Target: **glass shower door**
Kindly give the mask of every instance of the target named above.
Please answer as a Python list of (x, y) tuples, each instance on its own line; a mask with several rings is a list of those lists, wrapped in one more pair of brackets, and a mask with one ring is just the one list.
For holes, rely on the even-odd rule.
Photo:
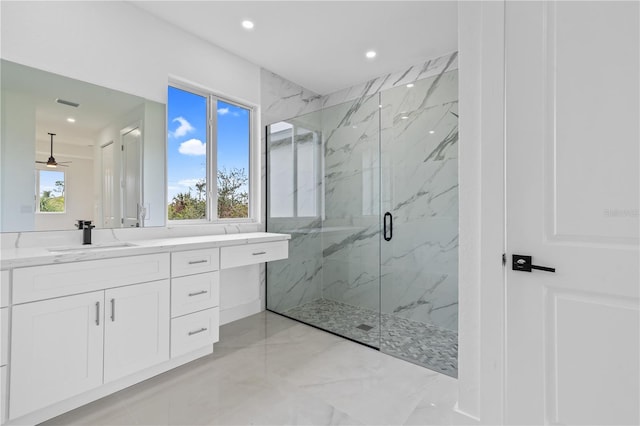
[(457, 376), (458, 248), (458, 161), (457, 157), (458, 119), (457, 70), (445, 73), (381, 92), (381, 207), (386, 216), (387, 233), (381, 243), (381, 334), (380, 349), (389, 354), (452, 376)]
[[(379, 112), (378, 99), (374, 96), (365, 101), (355, 101), (330, 107), (269, 126), (267, 141), (267, 162), (268, 196), (267, 231), (292, 234), (288, 259), (270, 263), (267, 267), (267, 309), (379, 349), (380, 333), (380, 235)], [(300, 200), (315, 201), (315, 208), (302, 208)]]

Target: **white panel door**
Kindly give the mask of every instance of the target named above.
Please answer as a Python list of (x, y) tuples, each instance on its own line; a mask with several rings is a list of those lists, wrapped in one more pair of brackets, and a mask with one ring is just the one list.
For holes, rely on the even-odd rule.
[(114, 151), (115, 144), (111, 142), (101, 147), (101, 154), (102, 210), (102, 228), (108, 228), (119, 227), (118, 220), (116, 216), (115, 196)]
[(105, 383), (112, 381), (160, 363), (169, 359), (170, 307), (170, 291), (169, 280), (164, 280), (113, 289), (105, 291), (105, 336), (104, 379)]
[[(506, 156), (507, 237), (506, 424), (638, 424), (639, 419), (639, 262), (638, 258), (639, 130), (639, 2), (506, 2)], [(529, 272), (512, 270), (512, 254), (532, 255), (532, 264), (557, 268), (555, 272), (536, 270)]]
[(33, 411), (74, 396), (101, 385), (103, 376), (103, 304), (104, 291), (89, 293), (14, 306), (12, 314), (12, 329), (10, 385), (10, 417), (16, 418)]
[(122, 134), (123, 163), (122, 190), (122, 209), (123, 227), (137, 227), (141, 226), (142, 188), (142, 134), (140, 128), (137, 127)]

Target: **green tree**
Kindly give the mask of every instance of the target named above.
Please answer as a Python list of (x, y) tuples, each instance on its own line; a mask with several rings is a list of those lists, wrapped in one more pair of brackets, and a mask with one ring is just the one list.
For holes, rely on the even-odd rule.
[[(248, 193), (247, 188), (248, 178), (244, 169), (233, 168), (229, 171), (222, 169), (218, 171), (217, 179), (218, 213), (218, 218), (244, 218), (248, 217)], [(192, 189), (190, 186), (187, 192), (178, 193), (173, 197), (172, 201), (168, 206), (168, 220), (202, 219), (206, 217), (206, 181), (202, 179), (195, 183), (196, 191), (195, 198), (192, 194)]]
[(232, 168), (229, 172), (224, 168), (219, 170), (217, 175), (218, 213), (218, 218), (244, 218), (248, 217), (248, 193), (247, 188), (248, 178), (244, 169)]

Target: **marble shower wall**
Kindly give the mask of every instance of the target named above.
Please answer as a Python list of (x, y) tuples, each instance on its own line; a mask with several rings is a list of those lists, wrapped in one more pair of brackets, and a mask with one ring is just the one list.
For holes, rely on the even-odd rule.
[[(457, 149), (457, 54), (455, 53), (323, 97), (322, 125), (325, 144), (325, 219), (323, 223), (323, 272), (322, 297), (355, 306), (375, 310), (457, 331), (457, 260), (458, 238)], [(394, 218), (394, 235), (391, 242), (380, 239), (381, 213), (390, 211)]]
[(355, 306), (378, 311), (380, 304), (379, 279), (380, 219), (379, 194), (379, 165), (380, 109), (378, 105), (378, 95), (365, 98), (323, 109), (322, 122), (324, 145), (324, 216), (322, 237), (323, 251), (323, 272), (322, 297)]
[(457, 69), (414, 82), (413, 88), (402, 86), (381, 92), (381, 108), (382, 209), (393, 214), (393, 240), (381, 243), (381, 284), (382, 312), (457, 331), (458, 295), (458, 87)]
[(458, 65), (458, 51), (453, 53), (436, 58), (407, 68), (397, 72), (386, 74), (361, 84), (340, 90), (322, 97), (321, 102), (321, 107), (326, 108), (347, 102), (361, 102), (373, 96), (376, 96), (384, 90), (404, 86), (409, 83), (414, 83), (415, 81), (439, 75), (447, 71), (457, 69)]
[[(317, 125), (322, 135), (321, 181), (312, 191), (322, 191), (317, 217), (268, 218), (268, 231), (291, 233), (290, 260), (268, 264), (269, 308), (281, 311), (317, 298), (326, 298), (376, 311), (382, 307), (383, 312), (454, 330), (457, 326), (457, 70), (457, 52), (321, 97), (267, 71), (263, 71), (263, 125), (282, 121), (303, 123), (306, 129)], [(394, 239), (390, 242), (382, 241), (380, 213), (387, 211), (394, 212)], [(280, 169), (302, 167), (291, 158), (288, 166), (280, 163)], [(409, 83), (415, 84), (411, 90), (405, 86)]]
[[(267, 70), (261, 69), (261, 153), (263, 196), (261, 206), (276, 206), (282, 210), (273, 217), (269, 211), (263, 212), (269, 232), (289, 233), (292, 237), (289, 243), (289, 259), (275, 262), (270, 262), (268, 268), (261, 267), (261, 277), (268, 281), (268, 290), (261, 281), (261, 293), (263, 302), (266, 295), (266, 307), (275, 311), (281, 312), (320, 297), (322, 278), (322, 249), (320, 231), (322, 224), (319, 216), (297, 217), (283, 215), (282, 209), (293, 209), (292, 205), (297, 188), (293, 188), (293, 175), (297, 170), (293, 155), (293, 134), (289, 134), (289, 141), (281, 141), (272, 146), (272, 159), (274, 163), (270, 168), (271, 179), (267, 178), (266, 126), (295, 117), (301, 123), (306, 119), (305, 127), (314, 127), (313, 123), (316, 118), (310, 112), (321, 110), (321, 96), (291, 82)], [(266, 195), (274, 192), (265, 190), (271, 181), (283, 200), (266, 200)], [(296, 143), (307, 148), (311, 145), (304, 137), (297, 137)], [(299, 171), (306, 169), (302, 163)]]

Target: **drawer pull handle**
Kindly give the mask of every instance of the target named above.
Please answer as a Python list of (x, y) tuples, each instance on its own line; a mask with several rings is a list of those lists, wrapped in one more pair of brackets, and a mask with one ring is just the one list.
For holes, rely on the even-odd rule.
[(264, 251), (260, 251), (262, 252), (257, 252), (253, 253), (254, 257), (256, 255), (262, 255), (267, 253)]
[(202, 290), (202, 291), (191, 293), (188, 294), (189, 297), (191, 297), (199, 295), (208, 293), (208, 291), (206, 290)]
[(115, 299), (112, 298), (110, 302), (111, 302), (111, 319), (113, 323), (115, 320)]
[(202, 332), (207, 331), (207, 328), (201, 328), (201, 329), (194, 331), (188, 332), (188, 335), (191, 336)]
[(100, 302), (96, 302), (95, 307), (96, 305), (96, 318), (95, 322), (98, 327), (100, 324)]
[(188, 263), (189, 265), (205, 263), (207, 263), (207, 260), (206, 259), (202, 259), (204, 260), (190, 261)]

